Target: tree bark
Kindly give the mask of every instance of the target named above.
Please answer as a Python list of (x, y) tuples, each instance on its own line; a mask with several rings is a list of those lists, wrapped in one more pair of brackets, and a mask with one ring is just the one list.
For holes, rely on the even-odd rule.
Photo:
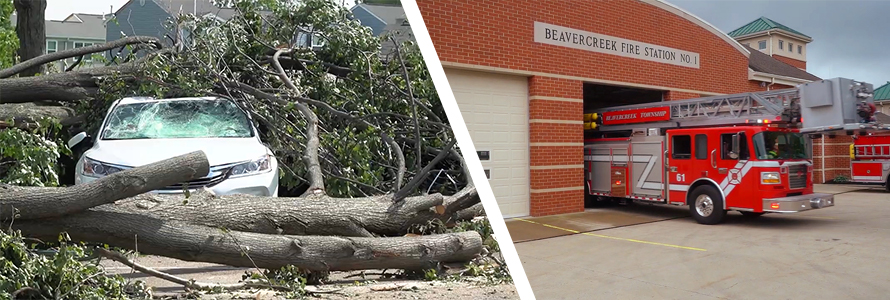
[[(231, 195), (215, 197), (207, 193), (195, 193), (184, 203), (182, 195), (143, 194), (117, 202), (114, 206), (102, 206), (95, 209), (124, 214), (142, 214), (161, 220), (172, 220), (207, 226), (247, 232), (298, 235), (329, 235), (363, 237), (404, 235), (414, 225), (423, 225), (438, 218), (444, 222), (453, 222), (460, 211), (480, 201), (474, 190), (460, 193), (458, 198), (447, 197), (437, 194), (407, 198), (398, 202), (392, 202), (392, 194), (362, 198), (342, 199), (321, 195), (316, 195), (300, 198), (279, 198), (244, 195)], [(446, 202), (443, 215), (432, 210)]]
[(64, 188), (30, 187), (21, 187), (5, 185), (0, 185), (0, 221), (5, 221), (13, 217), (12, 212), (17, 209), (18, 213), (15, 219), (30, 219), (58, 217), (69, 214), (76, 213), (97, 206), (162, 188), (166, 186), (191, 180), (206, 176), (209, 172), (209, 163), (203, 151), (197, 151), (136, 168), (125, 170), (100, 178), (95, 181), (87, 183)]
[[(17, 36), (20, 42), (20, 47), (18, 52), (21, 62), (44, 55), (46, 49), (45, 18), (45, 11), (47, 4), (47, 0), (15, 0), (14, 4), (16, 11), (17, 18), (16, 30)], [(18, 74), (24, 77), (31, 76), (44, 71), (42, 65), (38, 65), (26, 69)]]
[(31, 102), (32, 103), (12, 104), (0, 104), (0, 129), (8, 127), (33, 128), (41, 118), (48, 118), (57, 120), (64, 126), (66, 126), (82, 122), (82, 118), (78, 117), (72, 108), (56, 105), (41, 105)]
[(68, 102), (86, 99), (95, 96), (98, 91), (98, 77), (110, 75), (116, 72), (123, 73), (131, 73), (135, 71), (135, 65), (129, 64), (111, 67), (100, 67), (62, 73), (51, 74), (35, 77), (29, 77), (9, 78), (0, 80), (0, 103), (21, 103), (34, 101), (35, 99)]
[(183, 260), (216, 263), (239, 267), (255, 267), (269, 269), (277, 269), (290, 264), (310, 271), (338, 271), (372, 269), (397, 269), (418, 270), (436, 267), (436, 263), (461, 262), (470, 261), (482, 252), (482, 238), (476, 231), (414, 237), (358, 238), (327, 236), (295, 236), (249, 233), (195, 225), (176, 221), (166, 221), (140, 214), (123, 214), (99, 210), (91, 210), (60, 218), (20, 221), (14, 222), (13, 227), (22, 231), (26, 236), (48, 240), (55, 240), (61, 232), (66, 232), (73, 241), (100, 242), (116, 247), (137, 250), (142, 254), (159, 255)]

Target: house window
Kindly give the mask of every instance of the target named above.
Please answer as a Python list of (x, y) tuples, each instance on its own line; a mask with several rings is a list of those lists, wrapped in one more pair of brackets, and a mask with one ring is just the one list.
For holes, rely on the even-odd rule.
[[(74, 42), (74, 48), (79, 48), (86, 47), (94, 45), (94, 43), (88, 42)], [(89, 63), (92, 62), (92, 55), (85, 55), (83, 58), (83, 62)]]
[(690, 159), (692, 155), (692, 148), (691, 137), (688, 135), (681, 135), (679, 136), (673, 136), (671, 141), (673, 153), (671, 158), (678, 159)]
[(759, 50), (763, 50), (767, 48), (767, 44), (766, 41), (760, 41), (759, 40), (758, 45)]
[(58, 42), (53, 40), (47, 40), (46, 49), (46, 53), (52, 53), (57, 52), (58, 48)]
[(311, 45), (313, 48), (318, 47), (322, 47), (325, 45), (325, 41), (323, 37), (319, 35), (315, 34), (312, 35)]
[(779, 48), (780, 50), (784, 49), (784, 44), (782, 40), (779, 40)]
[(793, 43), (791, 43), (789, 42), (788, 44), (789, 48), (788, 46), (788, 51), (793, 53)]
[(798, 48), (798, 53), (801, 54), (802, 54), (802, 46), (800, 45), (798, 45), (797, 50)]

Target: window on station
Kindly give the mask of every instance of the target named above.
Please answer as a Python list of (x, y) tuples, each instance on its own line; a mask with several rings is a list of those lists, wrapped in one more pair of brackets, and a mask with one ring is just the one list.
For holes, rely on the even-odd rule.
[(764, 41), (760, 41), (758, 42), (758, 46), (759, 50), (763, 50), (767, 48), (767, 43), (764, 39)]
[(778, 45), (780, 50), (783, 50), (784, 48), (784, 42), (783, 40), (779, 40), (779, 44)]
[(797, 49), (799, 54), (802, 54), (802, 46), (800, 45), (798, 45)]

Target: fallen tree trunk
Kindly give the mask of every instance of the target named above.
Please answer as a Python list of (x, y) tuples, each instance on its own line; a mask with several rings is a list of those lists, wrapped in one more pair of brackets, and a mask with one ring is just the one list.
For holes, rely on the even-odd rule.
[(432, 220), (439, 219), (446, 223), (456, 221), (458, 212), (480, 201), (474, 189), (470, 188), (452, 197), (445, 197), (440, 194), (412, 197), (396, 202), (392, 201), (392, 195), (345, 199), (319, 195), (315, 195), (299, 198), (281, 198), (244, 195), (229, 195), (218, 197), (202, 192), (193, 194), (187, 199), (180, 195), (143, 194), (119, 202), (112, 206), (103, 206), (93, 209), (125, 214), (142, 214), (162, 220), (173, 220), (206, 226), (255, 233), (300, 235), (331, 235), (361, 237), (404, 235), (413, 225), (424, 225)]
[(97, 79), (103, 76), (109, 75), (116, 71), (126, 73), (133, 70), (122, 65), (111, 67), (100, 67), (82, 70), (31, 77), (7, 78), (0, 81), (0, 103), (17, 103), (30, 102), (36, 99), (62, 101), (77, 101), (95, 96), (99, 90)]
[(310, 271), (337, 271), (375, 269), (396, 269), (419, 270), (433, 268), (439, 263), (470, 261), (482, 252), (482, 238), (476, 231), (414, 237), (365, 238), (324, 236), (296, 236), (250, 233), (190, 224), (185, 222), (163, 220), (140, 214), (127, 214), (91, 210), (59, 218), (36, 220), (16, 221), (13, 226), (27, 236), (47, 240), (56, 240), (60, 232), (66, 232), (73, 241), (98, 242), (121, 248), (136, 250), (143, 254), (157, 255), (189, 261), (197, 261), (224, 264), (239, 267), (255, 267), (269, 269), (277, 269), (290, 264)]
[(22, 187), (6, 185), (0, 185), (0, 213), (0, 220), (7, 220), (13, 217), (12, 211), (17, 210), (18, 214), (15, 219), (32, 219), (58, 217), (82, 211), (97, 206), (162, 188), (166, 186), (191, 180), (206, 176), (209, 172), (209, 163), (203, 151), (198, 151), (135, 168), (121, 171), (98, 179), (92, 182), (64, 188), (46, 187)]
[(56, 105), (39, 105), (36, 103), (30, 102), (27, 103), (0, 104), (0, 129), (10, 127), (16, 127), (26, 129), (30, 129), (34, 128), (38, 125), (37, 121), (43, 118), (48, 118), (56, 120), (63, 126), (68, 126), (82, 122), (84, 119), (76, 115), (72, 108)]

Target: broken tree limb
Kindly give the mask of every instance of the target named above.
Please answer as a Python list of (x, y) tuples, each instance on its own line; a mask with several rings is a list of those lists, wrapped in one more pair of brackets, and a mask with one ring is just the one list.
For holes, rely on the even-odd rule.
[(144, 36), (132, 36), (109, 42), (102, 44), (78, 48), (74, 48), (38, 56), (25, 61), (6, 69), (0, 70), (0, 78), (8, 78), (31, 68), (37, 67), (50, 62), (97, 53), (132, 44), (150, 44), (157, 48), (162, 48), (160, 40), (154, 37)]
[(134, 71), (133, 65), (121, 65), (109, 67), (100, 67), (62, 73), (51, 74), (34, 77), (7, 78), (0, 81), (0, 103), (17, 103), (30, 102), (36, 100), (77, 101), (95, 96), (98, 91), (98, 78), (110, 75), (116, 72), (129, 73)]
[(182, 278), (171, 274), (158, 271), (144, 266), (126, 258), (123, 254), (101, 248), (95, 248), (94, 250), (98, 255), (121, 263), (143, 273), (169, 281), (183, 286), (190, 289), (201, 290), (209, 290), (220, 289), (229, 291), (247, 288), (270, 288), (278, 290), (291, 290), (290, 288), (254, 282), (243, 282), (232, 284), (219, 284), (199, 282)]
[(138, 251), (143, 254), (164, 256), (189, 261), (197, 261), (224, 264), (237, 267), (255, 267), (267, 269), (278, 269), (287, 265), (292, 265), (308, 271), (339, 271), (373, 269), (397, 269), (418, 270), (432, 268), (441, 262), (465, 262), (471, 260), (481, 253), (483, 248), (481, 236), (475, 231), (414, 237), (365, 238), (325, 236), (295, 236), (249, 233), (189, 224), (184, 222), (160, 220), (149, 216), (136, 214), (131, 215), (89, 210), (84, 212), (57, 218), (14, 222), (13, 228), (20, 230), (27, 236), (52, 240), (58, 238), (59, 232), (65, 232), (75, 241), (104, 243), (110, 246), (136, 250), (138, 235)]
[[(306, 134), (307, 140), (303, 158), (308, 168), (310, 186), (303, 196), (318, 193), (325, 194), (325, 188), (322, 170), (318, 156), (320, 146), (318, 124), (319, 121), (317, 115), (303, 103), (297, 102), (295, 105), (304, 117), (307, 123)], [(280, 80), (289, 88), (295, 92), (300, 91), (287, 75), (280, 63), (279, 58), (282, 53), (287, 50), (281, 49), (274, 54), (272, 62), (275, 67)]]
[(75, 113), (73, 109), (67, 107), (56, 105), (50, 105), (46, 106), (33, 103), (16, 103), (14, 104), (0, 104), (0, 122), (4, 123), (9, 120), (14, 121), (14, 124), (29, 123), (34, 123), (43, 118), (48, 118), (57, 120), (63, 125), (70, 125), (82, 121)]
[(91, 182), (64, 188), (44, 187), (21, 187), (4, 185), (0, 186), (0, 213), (0, 220), (7, 220), (13, 216), (10, 212), (18, 210), (16, 218), (26, 220), (30, 219), (58, 217), (82, 211), (97, 206), (162, 188), (166, 186), (192, 180), (205, 176), (209, 173), (209, 163), (203, 151), (197, 151), (139, 167), (125, 170), (103, 177)]
[[(379, 235), (396, 236), (405, 234), (413, 226), (443, 217), (431, 209), (443, 204), (444, 196), (438, 194), (410, 197), (394, 203), (391, 195), (346, 199), (317, 195), (301, 198), (280, 198), (243, 195), (230, 195), (214, 197), (208, 193), (200, 192), (192, 194), (187, 203), (183, 204), (184, 196), (178, 195), (144, 194), (116, 202), (113, 206), (106, 205), (92, 209), (124, 214), (135, 214), (146, 215), (161, 220), (177, 220), (193, 224), (247, 232), (296, 235), (330, 235), (364, 237)], [(453, 205), (464, 205), (464, 202), (452, 200)], [(446, 206), (445, 211), (459, 211)]]

